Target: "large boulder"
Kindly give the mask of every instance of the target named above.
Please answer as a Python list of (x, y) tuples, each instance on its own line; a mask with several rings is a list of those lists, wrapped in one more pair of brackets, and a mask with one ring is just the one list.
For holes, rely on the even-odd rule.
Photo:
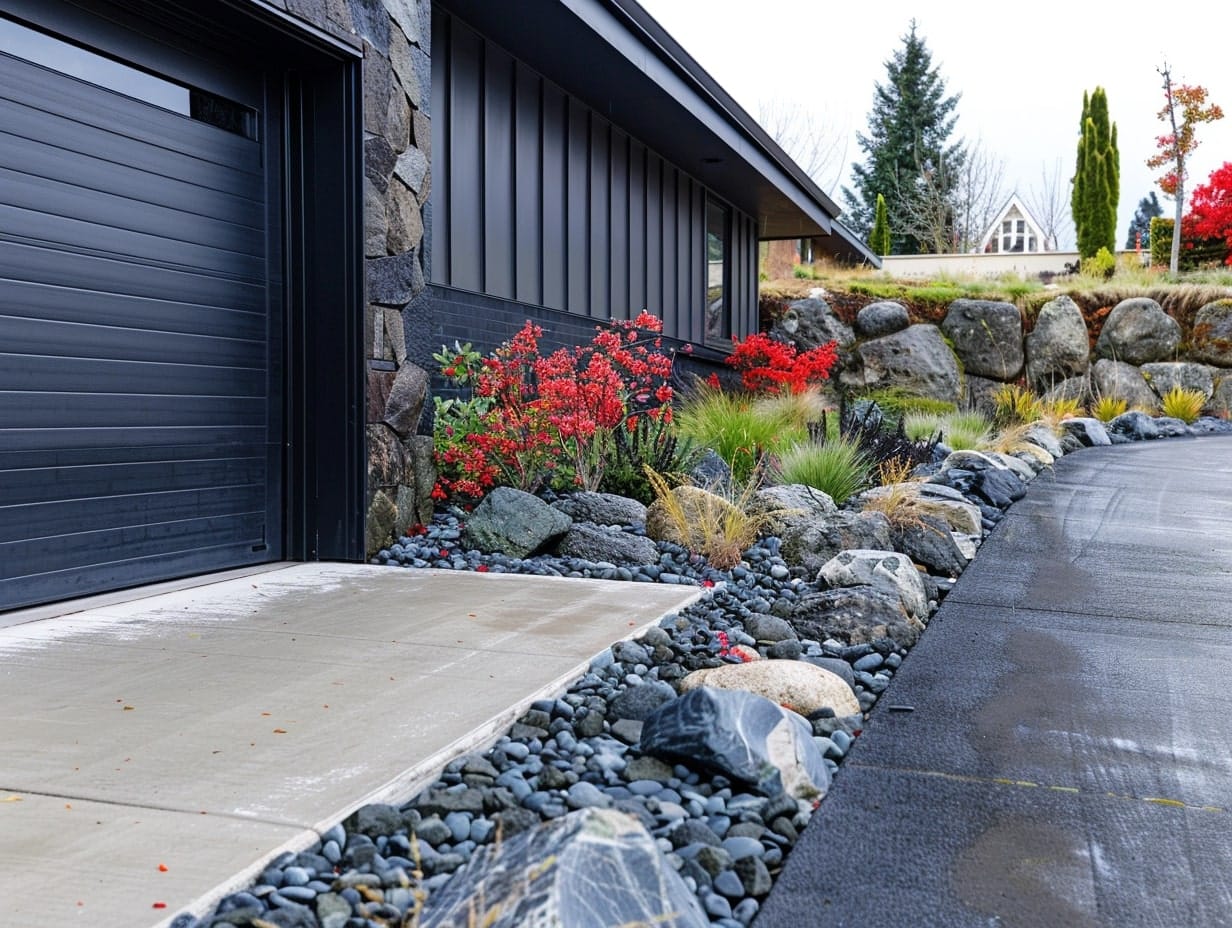
[(469, 862), (442, 887), (431, 894), (416, 923), (426, 928), (478, 925), (503, 928), (537, 925), (576, 928), (606, 928), (613, 925), (653, 924), (681, 928), (706, 928), (710, 923), (695, 895), (671, 866), (650, 833), (633, 817), (611, 809), (586, 808), (475, 849)]
[(1103, 423), (1097, 419), (1086, 417), (1076, 417), (1064, 420), (1059, 424), (1066, 435), (1074, 437), (1082, 447), (1106, 446), (1112, 444), (1108, 433)]
[(1020, 311), (1012, 303), (996, 301), (959, 299), (952, 302), (941, 325), (941, 331), (952, 343), (966, 373), (1001, 381), (1011, 381), (1018, 377), (1023, 367), (1023, 329)]
[(820, 798), (829, 787), (829, 773), (808, 723), (799, 715), (761, 696), (740, 690), (726, 690), (703, 686), (688, 692), (659, 708), (644, 721), (640, 739), (640, 750), (655, 756), (701, 765), (748, 784), (765, 795), (773, 797), (785, 794), (800, 799)]
[(1102, 358), (1096, 361), (1091, 370), (1091, 392), (1098, 397), (1115, 397), (1125, 400), (1130, 407), (1139, 407), (1152, 410), (1157, 404), (1157, 398), (1146, 381), (1138, 367), (1129, 363)]
[(805, 595), (793, 603), (780, 600), (774, 608), (794, 627), (801, 638), (822, 641), (833, 638), (846, 644), (863, 644), (889, 638), (898, 646), (908, 648), (914, 645), (923, 626), (905, 613), (897, 596), (869, 586), (839, 588)]
[(902, 331), (910, 325), (908, 310), (900, 303), (892, 301), (879, 301), (862, 307), (857, 314), (854, 327), (856, 334), (863, 338), (876, 338)]
[(1211, 399), (1208, 405), (1213, 413), (1227, 415), (1232, 414), (1232, 375), (1226, 375), (1216, 380)]
[(858, 586), (869, 586), (897, 597), (906, 614), (922, 622), (926, 621), (929, 613), (928, 598), (919, 572), (909, 558), (891, 550), (854, 549), (841, 552), (821, 567), (817, 579), (819, 584), (823, 582), (831, 589)]
[(1064, 400), (1074, 400), (1085, 406), (1089, 403), (1092, 397), (1092, 381), (1089, 369), (1086, 374), (1065, 379), (1048, 388), (1043, 395), (1046, 401)]
[(570, 516), (574, 521), (596, 523), (600, 525), (627, 525), (645, 523), (647, 506), (637, 500), (615, 494), (594, 492), (577, 492), (556, 500), (552, 506)]
[(526, 557), (558, 540), (569, 530), (572, 520), (565, 514), (553, 508), (535, 495), (507, 487), (498, 487), (490, 492), (475, 508), (466, 523), (462, 541), (469, 547), (488, 553), (503, 553), (514, 558)]
[(618, 565), (637, 566), (656, 563), (659, 557), (658, 548), (652, 540), (644, 536), (607, 528), (592, 522), (574, 522), (557, 547), (557, 554), (564, 557), (572, 557), (590, 561)]
[(1181, 328), (1175, 319), (1165, 313), (1159, 303), (1149, 298), (1137, 297), (1123, 300), (1114, 307), (1105, 321), (1095, 348), (1097, 357), (1138, 365), (1150, 362), (1173, 359), (1181, 339)]
[(771, 336), (794, 344), (799, 350), (804, 351), (827, 344), (833, 340), (839, 349), (845, 349), (855, 342), (855, 337), (851, 328), (834, 314), (831, 308), (823, 299), (811, 297), (792, 302), (770, 331)]
[(961, 376), (956, 358), (935, 325), (917, 324), (897, 333), (859, 343), (856, 349), (860, 371), (843, 374), (849, 385), (864, 388), (898, 388), (919, 396), (957, 404), (961, 396)]
[(1232, 299), (1222, 299), (1204, 305), (1195, 316), (1191, 339), (1191, 355), (1196, 360), (1224, 368), (1232, 367)]
[(837, 512), (837, 507), (832, 498), (823, 491), (803, 484), (783, 484), (760, 488), (756, 493), (750, 507), (751, 511), (767, 518), (769, 532), (781, 536), (787, 525), (806, 517), (811, 518), (825, 517)]
[(1032, 331), (1025, 339), (1026, 375), (1031, 388), (1040, 391), (1052, 389), (1062, 382), (1087, 373), (1090, 363), (1089, 333), (1081, 310), (1069, 296), (1059, 296), (1042, 306)]
[(1111, 420), (1107, 425), (1107, 432), (1114, 442), (1118, 439), (1132, 441), (1152, 440), (1164, 437), (1156, 420), (1150, 416), (1138, 410), (1131, 410)]
[(841, 510), (826, 514), (783, 515), (779, 533), (782, 543), (779, 553), (789, 565), (803, 568), (813, 576), (828, 561), (842, 550), (854, 548), (868, 548), (887, 549), (890, 545), (888, 520), (880, 512), (858, 512)]
[(704, 686), (727, 690), (741, 690), (767, 698), (774, 703), (806, 716), (822, 709), (832, 709), (837, 716), (856, 714), (861, 710), (851, 688), (836, 674), (803, 661), (770, 659), (753, 662), (725, 665), (693, 671), (680, 681), (679, 688), (682, 693)]
[(918, 514), (914, 518), (891, 525), (891, 543), (893, 548), (936, 576), (955, 578), (961, 574), (969, 562), (969, 558), (960, 546), (949, 526), (942, 520), (934, 516)]
[(995, 416), (997, 409), (996, 395), (1005, 386), (1002, 382), (984, 377), (977, 376), (967, 373), (963, 379), (963, 390), (962, 407), (982, 413), (991, 419)]
[(1208, 401), (1214, 390), (1214, 369), (1206, 365), (1189, 362), (1155, 362), (1142, 365), (1140, 370), (1153, 392), (1161, 398), (1174, 388), (1201, 393)]

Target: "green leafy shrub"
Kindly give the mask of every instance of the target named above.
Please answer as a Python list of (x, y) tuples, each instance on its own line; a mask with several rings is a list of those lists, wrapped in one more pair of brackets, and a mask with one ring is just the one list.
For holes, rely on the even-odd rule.
[(1116, 270), (1116, 258), (1106, 247), (1102, 247), (1091, 257), (1081, 260), (1081, 270), (1084, 275), (1092, 278), (1109, 279), (1113, 276)]

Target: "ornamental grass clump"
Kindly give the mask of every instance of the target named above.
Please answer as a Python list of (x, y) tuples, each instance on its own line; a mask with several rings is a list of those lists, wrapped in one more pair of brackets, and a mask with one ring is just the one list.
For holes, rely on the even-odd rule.
[(1128, 411), (1128, 404), (1125, 399), (1112, 395), (1104, 395), (1095, 399), (1089, 409), (1091, 416), (1102, 422), (1107, 423)]
[(738, 488), (731, 486), (702, 488), (679, 476), (661, 474), (648, 467), (644, 471), (655, 496), (647, 521), (662, 520), (668, 530), (663, 534), (676, 540), (691, 551), (704, 557), (715, 569), (727, 570), (737, 565), (762, 532), (781, 514), (779, 510), (765, 510), (753, 505), (760, 485), (760, 470)]
[(701, 387), (684, 401), (674, 420), (678, 432), (701, 446), (711, 449), (730, 467), (734, 479), (740, 484), (750, 480), (760, 461), (766, 456), (807, 438), (807, 429), (797, 421), (793, 412), (780, 407), (759, 407), (755, 398), (751, 394), (726, 392), (708, 387)]
[(993, 395), (995, 423), (1001, 426), (1009, 426), (1036, 421), (1042, 416), (1042, 405), (1038, 397), (1027, 388), (1016, 384), (1003, 384)]
[(1187, 424), (1191, 424), (1200, 416), (1202, 409), (1206, 402), (1206, 395), (1200, 391), (1182, 388), (1178, 385), (1173, 385), (1161, 398), (1161, 411), (1164, 416), (1180, 419)]
[(844, 437), (839, 437), (822, 442), (805, 442), (792, 446), (777, 457), (774, 468), (776, 482), (784, 484), (802, 484), (826, 493), (839, 505), (869, 485), (874, 473), (874, 464), (855, 441)]
[(940, 428), (942, 435), (942, 442), (952, 450), (975, 450), (985, 444), (992, 435), (993, 423), (986, 415), (974, 410), (964, 410), (947, 415), (940, 420)]

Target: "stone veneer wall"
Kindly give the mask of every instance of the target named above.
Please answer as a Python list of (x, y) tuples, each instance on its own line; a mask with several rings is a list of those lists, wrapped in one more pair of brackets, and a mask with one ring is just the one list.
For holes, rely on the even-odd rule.
[(367, 301), (365, 335), (367, 370), (367, 548), (372, 552), (413, 523), (427, 521), (431, 514), (430, 492), (434, 480), (431, 437), (417, 434), (427, 396), (429, 375), (408, 356), (408, 344), (426, 346), (430, 323), (426, 286), (429, 271), (426, 232), (431, 176), (430, 68), (431, 0), (284, 0), (287, 12), (327, 31), (361, 39), (363, 46), (364, 251)]

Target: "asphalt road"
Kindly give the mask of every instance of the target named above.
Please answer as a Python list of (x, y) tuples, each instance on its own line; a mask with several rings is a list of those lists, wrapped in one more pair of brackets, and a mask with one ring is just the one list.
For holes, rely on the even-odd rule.
[(1033, 482), (1026, 498), (1014, 505), (951, 592), (877, 706), (755, 921), (753, 928), (820, 926), (1057, 928), (1061, 926), (1232, 926), (1232, 438), (1220, 436), (1089, 449), (1067, 456)]

